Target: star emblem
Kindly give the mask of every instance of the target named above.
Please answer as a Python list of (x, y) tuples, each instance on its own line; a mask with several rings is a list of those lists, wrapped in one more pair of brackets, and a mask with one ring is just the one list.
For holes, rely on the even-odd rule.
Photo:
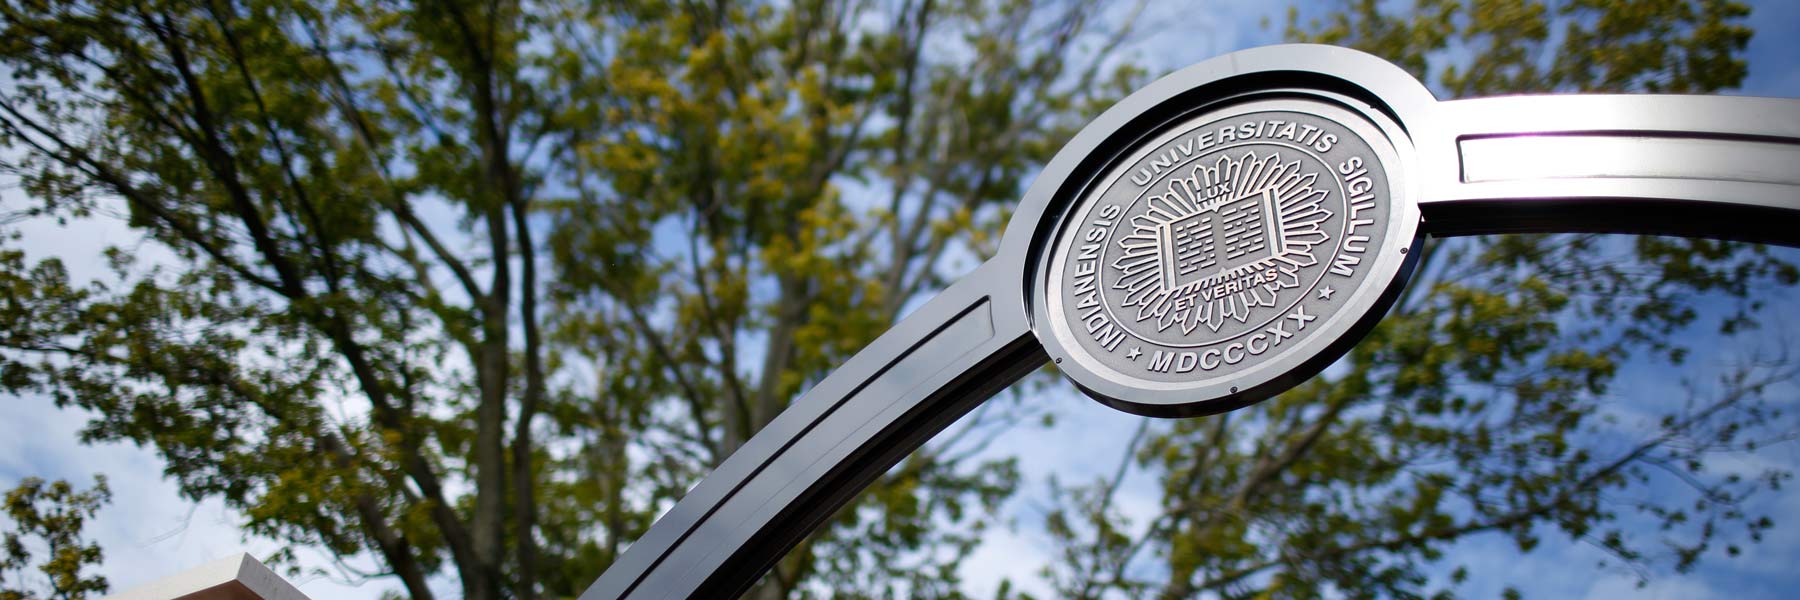
[(1131, 350), (1127, 353), (1126, 358), (1130, 360), (1135, 361), (1142, 353), (1139, 347), (1134, 346)]
[(1320, 290), (1319, 289), (1318, 298), (1322, 300), (1329, 300), (1336, 291), (1327, 285)]

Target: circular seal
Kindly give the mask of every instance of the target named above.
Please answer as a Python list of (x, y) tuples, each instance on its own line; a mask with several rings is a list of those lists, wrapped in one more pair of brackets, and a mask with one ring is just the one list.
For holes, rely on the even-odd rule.
[(1401, 179), (1400, 157), (1383, 129), (1364, 116), (1323, 100), (1280, 99), (1251, 101), (1186, 119), (1137, 145), (1071, 205), (1039, 270), (1042, 292), (1035, 295), (1040, 335), (1059, 367), (1092, 396), (1133, 413), (1176, 416), (1222, 412), (1270, 397), (1319, 372), (1344, 352), (1386, 312), (1410, 268), (1419, 215)]

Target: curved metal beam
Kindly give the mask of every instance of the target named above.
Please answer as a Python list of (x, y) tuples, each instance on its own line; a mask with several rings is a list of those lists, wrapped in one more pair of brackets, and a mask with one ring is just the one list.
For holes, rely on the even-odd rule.
[(785, 553), (887, 469), (966, 412), (1045, 362), (1020, 309), (1017, 266), (993, 259), (915, 311), (802, 396), (691, 490), (584, 593), (581, 598), (735, 598)]
[(1200, 63), (1154, 82), (1096, 118), (1053, 158), (1026, 193), (1006, 231), (999, 254), (910, 315), (809, 391), (690, 491), (580, 597), (584, 600), (734, 597), (883, 472), (961, 415), (1047, 361), (1031, 312), (1035, 264), (1073, 198), (1125, 151), (1178, 117), (1258, 94), (1326, 99), (1398, 125), (1409, 181), (1404, 195), (1419, 203), (1422, 233), (1441, 236), (1512, 232), (1595, 231), (1707, 236), (1800, 245), (1800, 102), (1782, 99), (1692, 96), (1539, 96), (1438, 102), (1403, 70), (1365, 53), (1319, 46), (1289, 45), (1247, 50)]
[(1442, 102), (1413, 122), (1423, 125), (1414, 137), (1425, 187), (1420, 200), (1426, 231), (1436, 235), (1583, 231), (1701, 236), (1796, 245), (1800, 222), (1800, 103), (1790, 99), (1712, 96), (1566, 95), (1501, 97)]

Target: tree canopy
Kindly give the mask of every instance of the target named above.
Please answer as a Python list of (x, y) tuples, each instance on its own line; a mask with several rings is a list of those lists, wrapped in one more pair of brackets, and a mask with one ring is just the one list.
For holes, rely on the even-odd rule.
[[(1024, 184), (1073, 131), (1146, 78), (1123, 54), (1135, 9), (1086, 0), (816, 0), (728, 3), (400, 0), (0, 0), (0, 167), (17, 189), (0, 208), (0, 389), (92, 414), (82, 439), (152, 447), (188, 500), (218, 498), (243, 515), (243, 531), (283, 542), (277, 563), (322, 553), (334, 578), (385, 581), (410, 597), (504, 598), (575, 597), (685, 491), (809, 387), (933, 291), (989, 253)], [(1745, 450), (1785, 426), (1766, 386), (1794, 377), (1792, 362), (1745, 364), (1640, 430), (1615, 426), (1605, 404), (1625, 362), (1682, 363), (1704, 302), (1723, 297), (1735, 310), (1716, 326), (1727, 335), (1753, 326), (1764, 290), (1796, 282), (1796, 268), (1763, 247), (1703, 240), (1569, 235), (1432, 240), (1411, 292), (1380, 329), (1328, 374), (1273, 401), (1227, 416), (1145, 426), (1121, 468), (1153, 472), (1164, 492), (1160, 512), (1139, 537), (1111, 503), (1118, 479), (1053, 490), (1048, 526), (1065, 561), (1049, 569), (1059, 594), (1074, 596), (1422, 595), (1447, 543), (1483, 531), (1503, 532), (1528, 551), (1550, 527), (1605, 548), (1626, 563), (1692, 567), (1712, 546), (1753, 540), (1772, 523), (1738, 507), (1789, 476), (1729, 477), (1709, 469), (1710, 453)], [(1358, 0), (1317, 21), (1290, 19), (1290, 38), (1358, 47), (1396, 61), (1450, 96), (1527, 91), (1715, 91), (1743, 79), (1748, 10), (1720, 0), (1416, 2), (1404, 7)], [(896, 467), (778, 565), (750, 594), (774, 597), (961, 597), (960, 567), (1021, 483), (1015, 462), (988, 451), (996, 433), (1042, 415), (1030, 396), (1056, 383), (1043, 376), (990, 403)], [(94, 219), (120, 219), (140, 238), (107, 241), (108, 277), (80, 280), (58, 259), (27, 255), (12, 228), (24, 220), (61, 221), (75, 231)], [(97, 591), (105, 583), (79, 574), (100, 552), (73, 536), (107, 494), (23, 482), (25, 502), (69, 505), (55, 528), (33, 530), (15, 513), (19, 531), (54, 539), (57, 589)], [(1620, 497), (1667, 477), (1690, 492), (1634, 504)], [(1670, 542), (1628, 532), (1628, 515), (1647, 515)]]
[[(90, 565), (100, 565), (104, 555), (100, 546), (81, 537), (86, 524), (112, 496), (104, 476), (97, 476), (94, 487), (80, 492), (66, 481), (49, 482), (28, 476), (4, 496), (2, 508), (12, 527), (0, 539), (0, 600), (32, 600), (43, 598), (62, 600), (81, 600), (107, 591), (109, 584), (104, 576), (83, 574)], [(33, 560), (34, 552), (42, 554), (41, 562)]]
[[(1589, 235), (1511, 235), (1427, 241), (1410, 288), (1376, 331), (1326, 373), (1271, 401), (1225, 415), (1140, 429), (1117, 472), (1089, 485), (1055, 488), (1047, 524), (1063, 559), (1052, 570), (1058, 594), (1067, 597), (1450, 597), (1475, 565), (1445, 564), (1446, 552), (1457, 540), (1488, 532), (1510, 536), (1519, 552), (1530, 552), (1551, 534), (1596, 546), (1642, 578), (1661, 568), (1686, 572), (1708, 553), (1735, 555), (1774, 525), (1769, 516), (1748, 511), (1746, 498), (1778, 488), (1793, 475), (1784, 466), (1747, 474), (1721, 469), (1715, 457), (1790, 438), (1794, 429), (1770, 387), (1796, 380), (1796, 363), (1782, 351), (1703, 371), (1710, 378), (1651, 397), (1620, 398), (1618, 374), (1628, 362), (1675, 368), (1687, 362), (1693, 332), (1714, 331), (1730, 343), (1760, 320), (1763, 294), (1797, 282), (1792, 257), (1760, 246), (1699, 239)], [(1734, 2), (1554, 2), (1523, 0), (1387, 3), (1357, 0), (1319, 19), (1291, 12), (1286, 34), (1293, 40), (1349, 46), (1389, 58), (1448, 98), (1523, 92), (1711, 92), (1737, 85), (1747, 71), (1742, 52), (1751, 34), (1747, 8)], [(1113, 503), (1124, 473), (1142, 469), (1160, 483), (1161, 505), (1148, 522), (1132, 522)], [(1700, 317), (1719, 305), (1729, 307), (1721, 317)]]
[[(913, 298), (941, 284), (945, 260), (983, 252), (1006, 209), (1022, 178), (1094, 109), (1125, 90), (1130, 71), (1105, 62), (1122, 29), (1095, 26), (1097, 3), (812, 1), (792, 3), (378, 2), (241, 1), (89, 2), (25, 0), (0, 4), (0, 64), (13, 80), (0, 96), (0, 162), (26, 196), (8, 199), (8, 220), (120, 218), (172, 259), (142, 261), (126, 246), (107, 250), (114, 274), (100, 281), (73, 281), (59, 259), (0, 253), (0, 379), (9, 394), (40, 394), (95, 415), (83, 438), (152, 446), (189, 499), (220, 498), (247, 517), (242, 529), (302, 548), (324, 552), (339, 578), (393, 577), (412, 598), (432, 598), (431, 575), (452, 574), (465, 598), (574, 596), (670, 501), (772, 418), (799, 391), (890, 323)], [(974, 464), (954, 446), (918, 456), (760, 587), (757, 594), (787, 595), (810, 583), (851, 593), (905, 579), (918, 589), (954, 589), (955, 548), (974, 543), (933, 525), (977, 519), (1014, 481), (1005, 461)]]

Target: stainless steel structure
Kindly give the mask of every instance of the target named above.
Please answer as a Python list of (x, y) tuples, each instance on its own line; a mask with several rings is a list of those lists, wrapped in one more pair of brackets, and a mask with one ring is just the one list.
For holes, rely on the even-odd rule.
[[(1217, 413), (1259, 401), (1310, 377), (1347, 351), (1384, 313), (1409, 273), (1417, 241), (1426, 235), (1590, 231), (1689, 235), (1800, 245), (1800, 100), (1701, 96), (1580, 96), (1510, 97), (1440, 102), (1406, 72), (1376, 57), (1340, 48), (1289, 44), (1237, 52), (1183, 69), (1131, 95), (1093, 121), (1050, 161), (1022, 199), (1004, 235), (1000, 253), (917, 310), (808, 392), (687, 494), (584, 593), (583, 600), (736, 597), (781, 556), (886, 469), (980, 402), (1051, 359), (1095, 399), (1124, 410), (1158, 417)], [(1174, 369), (1151, 380), (1118, 375), (1141, 364), (1122, 343), (1088, 330), (1088, 341), (1056, 303), (1078, 302), (1064, 275), (1103, 267), (1052, 268), (1079, 233), (1079, 214), (1108, 223), (1130, 209), (1095, 208), (1108, 199), (1107, 182), (1175, 135), (1259, 111), (1283, 111), (1325, 119), (1306, 126), (1353, 129), (1386, 177), (1376, 183), (1385, 221), (1369, 230), (1365, 270), (1344, 279), (1344, 298), (1320, 284), (1270, 284), (1270, 299), (1318, 314), (1318, 332), (1278, 351), (1270, 350), (1252, 366), (1184, 379)], [(1363, 186), (1343, 187), (1349, 162), (1321, 150), (1317, 164), (1301, 160), (1316, 132), (1293, 143), (1237, 146), (1216, 156), (1221, 169), (1238, 169), (1274, 154), (1298, 166), (1320, 190), (1333, 180), (1347, 196)], [(1355, 232), (1341, 203), (1326, 207), (1322, 234), (1340, 249)], [(1127, 338), (1177, 347), (1213, 334), (1195, 326), (1185, 334), (1166, 329)], [(1216, 319), (1204, 327), (1255, 334), (1251, 322), (1290, 308), (1233, 312), (1243, 326)], [(1315, 251), (1283, 277), (1331, 282)], [(1254, 203), (1256, 193), (1238, 190), (1227, 199)], [(1118, 291), (1110, 311), (1135, 300)], [(1224, 199), (1206, 208), (1224, 215)]]

